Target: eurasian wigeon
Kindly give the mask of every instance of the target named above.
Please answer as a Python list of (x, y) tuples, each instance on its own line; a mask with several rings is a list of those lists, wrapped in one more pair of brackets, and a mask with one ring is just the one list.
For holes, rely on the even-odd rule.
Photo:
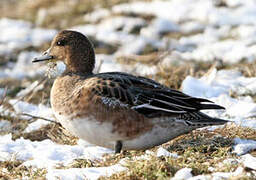
[(66, 64), (66, 69), (61, 76), (57, 77), (51, 90), (51, 105), (54, 113), (59, 122), (71, 133), (88, 142), (97, 145), (113, 149), (117, 153), (122, 150), (134, 150), (147, 149), (164, 143), (180, 135), (190, 132), (194, 129), (212, 125), (222, 125), (229, 121), (211, 117), (199, 111), (207, 109), (225, 109), (221, 106), (217, 105), (206, 99), (192, 97), (176, 90), (171, 89), (152, 80), (142, 77), (120, 72), (114, 72), (94, 74), (93, 71), (95, 63), (95, 55), (93, 46), (87, 37), (79, 32), (67, 30), (63, 30), (56, 35), (51, 44), (51, 47), (40, 57), (34, 59), (33, 62), (46, 61), (56, 62), (57, 61), (62, 61)]

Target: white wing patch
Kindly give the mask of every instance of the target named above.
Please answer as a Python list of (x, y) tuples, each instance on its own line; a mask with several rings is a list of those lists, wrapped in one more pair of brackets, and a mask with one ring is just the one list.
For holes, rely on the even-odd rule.
[(132, 109), (149, 108), (147, 109), (159, 110), (167, 112), (176, 113), (185, 113), (187, 112), (183, 110), (177, 111), (167, 109), (154, 106), (153, 106), (149, 104), (143, 104), (141, 105), (140, 105), (132, 107)]

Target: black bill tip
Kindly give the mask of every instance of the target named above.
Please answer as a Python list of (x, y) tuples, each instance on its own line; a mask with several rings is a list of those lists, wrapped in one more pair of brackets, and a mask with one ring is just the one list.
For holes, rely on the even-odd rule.
[(53, 56), (43, 55), (44, 56), (34, 58), (32, 62), (33, 63), (37, 62), (46, 61), (53, 59)]

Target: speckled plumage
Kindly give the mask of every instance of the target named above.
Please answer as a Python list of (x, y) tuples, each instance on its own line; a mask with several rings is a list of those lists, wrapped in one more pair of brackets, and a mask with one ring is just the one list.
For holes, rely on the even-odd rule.
[(54, 39), (49, 50), (41, 57), (34, 60), (34, 62), (46, 60), (54, 61), (59, 60), (63, 61), (67, 67), (65, 72), (59, 77), (55, 81), (51, 91), (51, 104), (55, 115), (62, 125), (75, 135), (91, 143), (102, 146), (115, 149), (117, 153), (120, 149), (146, 149), (166, 142), (180, 135), (191, 131), (194, 129), (205, 126), (223, 124), (228, 121), (210, 117), (200, 112), (200, 110), (207, 109), (225, 109), (205, 99), (191, 97), (183, 93), (169, 88), (150, 79), (119, 72), (93, 74), (95, 59), (94, 51), (91, 43), (85, 36), (78, 32), (65, 30), (60, 32)]

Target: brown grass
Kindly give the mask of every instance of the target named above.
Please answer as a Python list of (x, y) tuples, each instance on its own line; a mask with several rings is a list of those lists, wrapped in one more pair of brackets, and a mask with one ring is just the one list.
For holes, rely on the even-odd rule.
[(41, 141), (47, 139), (49, 139), (56, 143), (60, 144), (73, 145), (77, 144), (77, 142), (78, 138), (72, 135), (59, 124), (57, 123), (51, 123), (47, 125), (40, 128), (40, 129), (33, 131), (29, 133), (20, 132), (20, 133), (13, 137), (14, 140), (19, 138), (22, 137), (25, 139), (29, 139), (32, 141)]
[[(49, 28), (63, 29), (67, 27), (73, 26), (78, 24), (85, 23), (83, 17), (86, 14), (90, 12), (96, 8), (109, 8), (117, 4), (128, 2), (130, 0), (79, 0), (75, 1), (71, 0), (38, 0), (34, 1), (26, 0), (4, 0), (0, 2), (0, 10), (1, 12), (0, 17), (6, 17), (18, 19), (24, 19), (30, 21), (34, 23), (38, 23), (38, 17), (39, 13), (45, 11), (46, 15), (43, 21), (38, 25)], [(15, 9), (15, 11), (12, 10)]]
[[(124, 151), (123, 153), (114, 155), (113, 154), (105, 155), (103, 161), (91, 161), (87, 159), (77, 159), (72, 163), (66, 167), (60, 168), (73, 168), (100, 167), (113, 165), (117, 163), (122, 159), (126, 158), (128, 170), (120, 173), (115, 174), (110, 177), (103, 177), (100, 179), (168, 179), (173, 176), (178, 170), (184, 167), (192, 168), (192, 174), (195, 175), (212, 173), (209, 169), (210, 166), (215, 168), (215, 171), (226, 172), (234, 171), (242, 163), (234, 164), (227, 164), (219, 166), (225, 159), (230, 158), (239, 159), (239, 157), (232, 153), (233, 138), (237, 137), (247, 139), (256, 140), (256, 131), (250, 128), (241, 127), (233, 124), (212, 131), (204, 130), (197, 130), (192, 133), (183, 135), (161, 146), (174, 153), (178, 153), (180, 157), (176, 159), (169, 157), (157, 157), (153, 155), (148, 155), (148, 159), (135, 160), (135, 158), (145, 154), (145, 151)], [(99, 7), (104, 7), (108, 8), (120, 3), (127, 2), (130, 0), (80, 0), (76, 1), (70, 0), (39, 0), (35, 1), (25, 0), (2, 0), (0, 3), (0, 17), (8, 17), (28, 20), (34, 23), (38, 22), (38, 9), (45, 9), (46, 17), (39, 26), (51, 28), (61, 29), (82, 23), (86, 23), (83, 18), (84, 15)], [(210, 69), (216, 66), (211, 62), (202, 62), (194, 61), (179, 63), (166, 67), (160, 65), (163, 58), (160, 51), (149, 45), (142, 51), (140, 56), (131, 56), (121, 57), (116, 60), (120, 63), (134, 67), (139, 63), (149, 66), (157, 66), (158, 72), (153, 76), (147, 76), (174, 89), (180, 89), (182, 81), (189, 75), (196, 77), (200, 77), (210, 71)], [(37, 130), (29, 133), (23, 133), (24, 130), (32, 120), (22, 120), (18, 117), (14, 117), (0, 114), (0, 119), (8, 120), (12, 125), (11, 132), (14, 140), (21, 137), (35, 141), (41, 141), (45, 139), (50, 139), (59, 144), (64, 144), (73, 145), (77, 143), (77, 138), (68, 133), (65, 129), (58, 124), (52, 123)], [(0, 179), (20, 179), (27, 176), (31, 179), (45, 179), (46, 169), (34, 169), (23, 166), (21, 161), (13, 159), (12, 160), (0, 162)], [(7, 99), (15, 97), (18, 92), (25, 87), (24, 82), (9, 78), (0, 80), (0, 88), (7, 87), (8, 91), (5, 103), (1, 97), (0, 102), (11, 109)], [(31, 93), (22, 100), (36, 104), (40, 103), (49, 104), (49, 97), (52, 80), (47, 80), (44, 85), (44, 90), (37, 91)], [(226, 64), (217, 67), (219, 69), (238, 69), (247, 77), (256, 77), (256, 62), (248, 63), (245, 61), (234, 65)], [(113, 54), (117, 49), (117, 45), (106, 44), (91, 37), (97, 53)], [(152, 15), (130, 14), (121, 14), (134, 17), (141, 17), (150, 22), (154, 18)], [(173, 38), (177, 39), (187, 35), (179, 33), (170, 33), (161, 35), (167, 38)], [(42, 51), (48, 48), (49, 43), (46, 43), (40, 47), (29, 47), (25, 50), (37, 50)], [(6, 60), (0, 57), (0, 65), (4, 65), (9, 61), (14, 61), (17, 59), (9, 56)], [(242, 176), (230, 178), (233, 179), (254, 179), (245, 174), (240, 175)], [(25, 84), (34, 82), (37, 78), (33, 79), (27, 79)], [(256, 157), (256, 150), (249, 153)], [(252, 169), (245, 169), (246, 173), (251, 173)], [(155, 147), (150, 150), (154, 152), (160, 147)], [(138, 29), (132, 33), (138, 33)], [(256, 95), (250, 94), (254, 98)], [(193, 34), (187, 34), (188, 37)]]
[[(122, 64), (131, 66), (132, 67), (137, 65), (138, 64), (143, 64), (147, 66), (157, 66), (157, 73), (151, 76), (146, 77), (151, 78), (171, 88), (178, 89), (180, 89), (183, 80), (189, 75), (195, 77), (200, 77), (211, 70), (211, 69), (216, 67), (216, 64), (211, 62), (202, 62), (192, 61), (179, 63), (175, 63), (171, 64), (167, 67), (161, 64), (162, 60), (170, 53), (159, 52), (155, 52), (144, 55), (143, 55), (121, 56), (116, 59), (117, 62)], [(220, 68), (222, 67), (217, 67)]]
[[(233, 140), (234, 136), (242, 138), (255, 138), (255, 130), (250, 129), (234, 125), (230, 125), (220, 128), (213, 131), (203, 130), (196, 130), (191, 133), (183, 135), (163, 145), (162, 146), (172, 152), (178, 153), (180, 157), (176, 159), (169, 157), (162, 157), (158, 158), (153, 155), (149, 155), (149, 158), (134, 161), (134, 158), (127, 158), (127, 166), (128, 170), (115, 174), (110, 177), (103, 177), (100, 179), (168, 179), (173, 176), (180, 169), (184, 167), (192, 168), (192, 175), (209, 174), (213, 172), (209, 170), (209, 167), (213, 167), (215, 172), (231, 172), (236, 171), (237, 167), (242, 166), (239, 162), (232, 164), (223, 164), (224, 159), (239, 159), (239, 157), (232, 153)], [(253, 179), (252, 170), (245, 170), (243, 174), (239, 175), (239, 177), (233, 177), (230, 179)], [(140, 156), (140, 152), (136, 156)], [(155, 151), (156, 147), (152, 150)]]
[(31, 167), (27, 167), (22, 165), (22, 161), (16, 160), (15, 159), (11, 161), (2, 161), (0, 164), (0, 179), (6, 180), (15, 179), (22, 179), (26, 177), (29, 179), (45, 179), (45, 176), (47, 172), (46, 169), (36, 169)]

